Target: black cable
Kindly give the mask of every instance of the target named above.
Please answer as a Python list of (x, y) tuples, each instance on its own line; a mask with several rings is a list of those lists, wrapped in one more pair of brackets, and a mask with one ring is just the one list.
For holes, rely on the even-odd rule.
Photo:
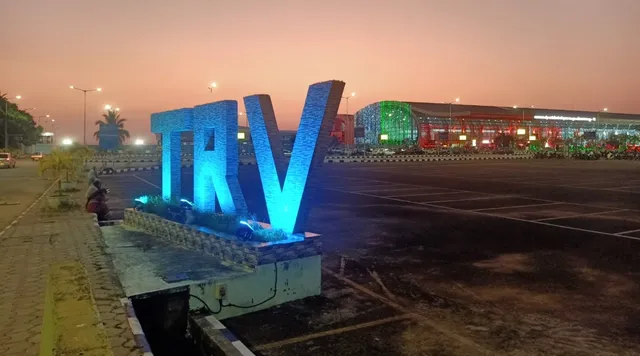
[(222, 308), (222, 302), (223, 301), (219, 300), (219, 307), (218, 311), (214, 312), (203, 299), (192, 294), (189, 294), (189, 296), (196, 299), (200, 301), (209, 312), (213, 314), (217, 314), (221, 312)]
[(275, 279), (273, 291), (273, 295), (261, 302), (250, 306), (241, 306), (229, 303), (230, 304), (223, 304), (221, 300), (220, 303), (221, 308), (224, 307), (234, 307), (244, 309), (248, 309), (256, 307), (266, 303), (271, 300), (274, 299), (277, 293), (278, 274), (277, 265), (277, 261), (274, 265), (275, 275)]

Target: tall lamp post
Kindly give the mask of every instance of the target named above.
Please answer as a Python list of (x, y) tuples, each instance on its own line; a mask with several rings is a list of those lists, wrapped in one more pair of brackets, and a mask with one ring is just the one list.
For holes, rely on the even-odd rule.
[(217, 88), (217, 84), (216, 82), (212, 82), (209, 86), (208, 88), (211, 93), (213, 92), (213, 89)]
[(40, 125), (40, 122), (41, 118), (48, 118), (51, 116), (48, 114), (44, 115), (42, 115), (38, 116), (38, 125)]
[[(9, 98), (5, 98), (5, 104), (4, 117), (5, 115), (4, 124), (4, 148), (8, 150), (8, 123), (9, 115), (8, 110)], [(14, 99), (18, 100), (22, 98), (20, 95), (15, 95)]]
[(73, 89), (78, 90), (83, 92), (84, 103), (83, 120), (83, 144), (86, 145), (86, 95), (88, 92), (92, 92), (96, 91), (97, 92), (101, 92), (103, 88), (87, 89), (83, 89), (73, 86), (69, 86), (70, 89)]
[(55, 146), (55, 129), (56, 125), (55, 123), (55, 119), (50, 119), (52, 120), (45, 120), (44, 124), (46, 125), (49, 123), (51, 123), (51, 127), (50, 132), (52, 136), (51, 137), (50, 145), (51, 144)]
[(351, 96), (347, 96), (341, 97), (346, 100), (346, 114), (348, 117), (349, 113), (349, 99), (355, 97), (357, 93), (353, 92), (349, 95)]
[(449, 131), (450, 131), (448, 135), (449, 146), (449, 150), (451, 155), (453, 154), (453, 150), (452, 146), (451, 141), (452, 121), (452, 106), (455, 102), (456, 104), (460, 102), (460, 98), (458, 97), (453, 101), (448, 103), (449, 105)]
[[(348, 120), (349, 112), (349, 99), (354, 97), (356, 96), (356, 92), (352, 92), (349, 96), (344, 96), (341, 98), (346, 100), (346, 116)], [(364, 155), (366, 156), (366, 151), (365, 149)], [(354, 121), (354, 125), (355, 127), (355, 123)], [(355, 142), (354, 143), (355, 145)], [(357, 147), (356, 148), (357, 150)]]

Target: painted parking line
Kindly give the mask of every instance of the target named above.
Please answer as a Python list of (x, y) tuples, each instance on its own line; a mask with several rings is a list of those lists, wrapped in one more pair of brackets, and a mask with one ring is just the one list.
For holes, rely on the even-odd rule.
[(597, 212), (592, 213), (578, 214), (559, 217), (546, 218), (533, 220), (537, 222), (554, 220), (572, 218), (591, 216), (605, 214), (622, 212), (627, 211), (631, 211), (628, 209), (619, 209), (615, 210), (612, 210)]
[(133, 177), (137, 178), (137, 179), (146, 183), (150, 185), (159, 189), (163, 189), (161, 187), (145, 179), (140, 177), (137, 175), (133, 175)]
[[(527, 182), (519, 181), (515, 182), (507, 179), (503, 179), (504, 177), (497, 174), (495, 175), (500, 177), (502, 179), (492, 179), (483, 178), (479, 176), (473, 176), (474, 180), (484, 181), (496, 183), (504, 183), (511, 184), (515, 183), (524, 185), (528, 185), (548, 187), (558, 187), (567, 188), (588, 190), (605, 191), (611, 191), (611, 188), (604, 188), (584, 187), (572, 185), (562, 184), (547, 184), (536, 182)], [(442, 175), (438, 177), (446, 178), (469, 179), (469, 176), (450, 174)], [(425, 174), (409, 172), (404, 172), (405, 175), (410, 175), (422, 177), (435, 177), (431, 174)], [(640, 191), (637, 192), (633, 191), (625, 191), (625, 193), (634, 194), (640, 194)], [(515, 179), (518, 176), (514, 176)]]
[(640, 232), (640, 229), (634, 229), (636, 230), (632, 230), (620, 232), (615, 233), (618, 234), (622, 235), (629, 234), (639, 232)]
[(402, 314), (404, 315), (395, 316), (345, 327), (330, 330), (302, 336), (287, 339), (271, 343), (260, 345), (253, 348), (256, 351), (262, 351), (298, 343), (329, 336), (341, 334), (347, 332), (358, 330), (395, 322), (403, 322), (403, 321), (412, 319), (415, 317), (410, 314)]
[[(390, 197), (395, 197), (399, 198), (408, 197), (413, 197), (424, 196), (437, 195), (458, 194), (468, 194), (467, 192), (451, 191), (446, 191), (450, 189), (442, 188), (445, 191), (426, 193), (402, 194), (398, 195), (390, 195)], [(419, 189), (415, 188), (413, 189), (417, 190)], [(426, 188), (429, 189), (431, 188)], [(485, 193), (480, 193), (483, 194)]]
[(555, 205), (566, 204), (567, 203), (559, 202), (551, 202), (547, 203), (536, 204), (524, 205), (509, 206), (503, 207), (496, 207), (477, 209), (473, 209), (469, 211), (477, 211), (475, 212), (484, 211), (499, 210), (503, 209), (507, 210), (510, 209), (527, 208), (531, 207), (550, 206)]
[(504, 198), (517, 198), (517, 196), (511, 195), (490, 195), (492, 196), (478, 197), (472, 198), (458, 199), (440, 200), (432, 201), (428, 201), (428, 203), (433, 204), (445, 203), (456, 202), (472, 201), (479, 200), (495, 199)]
[(375, 195), (364, 193), (343, 191), (331, 188), (326, 188), (324, 189), (331, 190), (374, 198), (399, 202), (415, 205), (424, 206), (460, 213), (473, 214), (483, 216), (515, 221), (559, 228), (569, 230), (578, 231), (627, 239), (640, 241), (640, 238), (629, 236), (581, 228), (550, 223), (545, 221), (529, 220), (523, 219), (502, 215), (493, 214), (480, 211), (473, 211), (439, 205), (427, 203), (416, 202), (408, 200), (388, 197), (380, 197)]
[(322, 267), (322, 271), (343, 282), (358, 291), (376, 299), (401, 312), (409, 315), (419, 320), (423, 324), (451, 338), (464, 345), (469, 346), (487, 355), (492, 354), (486, 349), (472, 340), (458, 334), (453, 331), (443, 326), (441, 322), (437, 322), (423, 314), (412, 310), (375, 292), (364, 286), (353, 281), (345, 276), (341, 276), (338, 274), (325, 267)]
[[(369, 189), (361, 190), (357, 189), (352, 191), (359, 192), (369, 193), (372, 192), (398, 192), (410, 190), (416, 190), (416, 186), (408, 186), (404, 187), (393, 188), (377, 189)], [(426, 187), (426, 189), (431, 189), (428, 187)]]
[(631, 186), (626, 186), (614, 188), (610, 188), (609, 190), (618, 191), (627, 192), (630, 190), (640, 190), (640, 185), (635, 185)]
[[(543, 202), (556, 203), (561, 203), (569, 205), (580, 206), (585, 206), (590, 208), (609, 209), (614, 209), (616, 208), (611, 206), (597, 205), (588, 205), (584, 204), (561, 201), (546, 199), (537, 198), (523, 197), (523, 199), (535, 200)], [(448, 189), (452, 191), (461, 192), (472, 194), (482, 194), (491, 195), (491, 193), (486, 193), (475, 191), (453, 189), (445, 188), (440, 189)], [(416, 184), (402, 183), (406, 185), (411, 185), (417, 188), (423, 187), (428, 188), (439, 188), (441, 187), (427, 186)], [(394, 182), (381, 180), (367, 179), (365, 180), (370, 181), (383, 182), (389, 184), (394, 184)], [(640, 209), (620, 209), (622, 210), (631, 211), (635, 211), (640, 213)], [(503, 181), (506, 183), (512, 183), (514, 182)], [(331, 176), (334, 178), (341, 178), (336, 176)], [(406, 172), (405, 172), (404, 175), (411, 174)], [(599, 190), (607, 190), (605, 189), (596, 189)], [(365, 179), (364, 177), (360, 179)]]

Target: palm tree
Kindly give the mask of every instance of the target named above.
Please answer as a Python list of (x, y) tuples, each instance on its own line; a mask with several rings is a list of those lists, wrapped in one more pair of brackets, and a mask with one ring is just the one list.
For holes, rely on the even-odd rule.
[[(75, 162), (73, 157), (70, 152), (59, 150), (53, 150), (51, 153), (43, 157), (39, 162), (39, 174), (42, 175), (50, 171), (54, 179), (60, 178), (58, 181), (58, 188), (61, 189), (63, 179), (67, 182), (71, 182), (71, 177), (75, 171)], [(64, 179), (61, 175), (65, 174)]]
[(118, 129), (118, 136), (120, 144), (121, 144), (131, 136), (128, 131), (124, 129), (124, 124), (126, 121), (126, 119), (120, 117), (119, 111), (115, 110), (109, 110), (104, 114), (102, 116), (104, 120), (99, 120), (95, 122), (95, 126), (99, 126), (99, 130), (92, 135), (100, 142), (100, 129), (106, 126), (116, 126)]

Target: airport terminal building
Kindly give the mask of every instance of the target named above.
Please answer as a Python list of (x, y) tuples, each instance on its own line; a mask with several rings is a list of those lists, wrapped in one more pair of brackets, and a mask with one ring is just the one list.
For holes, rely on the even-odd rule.
[(577, 138), (596, 140), (605, 140), (611, 136), (621, 134), (636, 135), (640, 134), (640, 115), (615, 113), (604, 111), (599, 112), (510, 107), (487, 106), (440, 103), (426, 103), (387, 101), (372, 103), (355, 113), (355, 126), (364, 128), (364, 137), (356, 137), (356, 143), (371, 145), (417, 145), (423, 148), (452, 145), (467, 145), (473, 142), (473, 146), (491, 145), (495, 137), (500, 134), (511, 135), (519, 140), (535, 140), (553, 145), (554, 141), (560, 141)]

